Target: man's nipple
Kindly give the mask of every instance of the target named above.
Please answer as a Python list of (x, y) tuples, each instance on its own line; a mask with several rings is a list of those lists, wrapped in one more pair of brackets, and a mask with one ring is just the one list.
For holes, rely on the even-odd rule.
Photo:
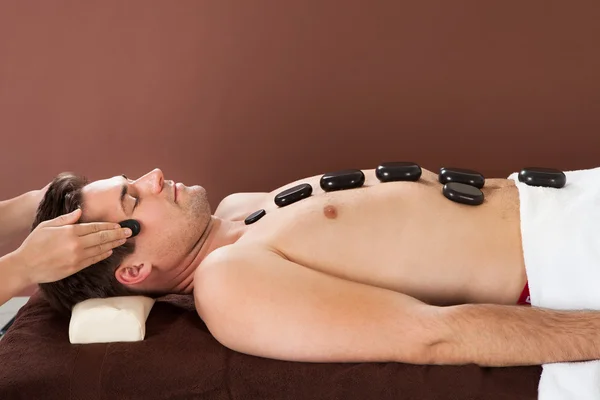
[(337, 210), (335, 206), (331, 205), (328, 205), (324, 207), (323, 212), (326, 218), (331, 219), (335, 219), (337, 216)]

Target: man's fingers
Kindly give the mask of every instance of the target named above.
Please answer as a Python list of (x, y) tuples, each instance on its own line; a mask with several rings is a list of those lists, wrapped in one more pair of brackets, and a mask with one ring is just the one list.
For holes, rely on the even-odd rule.
[(95, 246), (85, 249), (83, 253), (83, 258), (86, 259), (95, 257), (105, 253), (109, 251), (124, 244), (126, 239), (120, 239), (113, 241), (107, 243), (99, 244)]
[(97, 233), (104, 231), (110, 230), (121, 229), (120, 225), (115, 223), (101, 222), (95, 222), (93, 223), (83, 223), (74, 225), (74, 231), (77, 236), (84, 236)]
[(112, 255), (112, 250), (110, 250), (93, 256), (88, 258), (81, 262), (81, 263), (78, 267), (78, 268), (77, 272), (81, 270), (99, 262), (107, 258), (111, 255)]
[(45, 225), (52, 227), (57, 227), (66, 225), (73, 224), (78, 221), (81, 216), (81, 209), (78, 208), (72, 212), (67, 214), (62, 215), (51, 220), (47, 221)]

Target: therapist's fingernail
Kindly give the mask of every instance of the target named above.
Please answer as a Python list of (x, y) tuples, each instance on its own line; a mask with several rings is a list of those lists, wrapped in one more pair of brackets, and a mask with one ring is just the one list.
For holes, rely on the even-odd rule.
[(127, 237), (131, 236), (132, 232), (131, 229), (127, 228), (126, 228), (122, 231), (124, 231), (124, 233)]

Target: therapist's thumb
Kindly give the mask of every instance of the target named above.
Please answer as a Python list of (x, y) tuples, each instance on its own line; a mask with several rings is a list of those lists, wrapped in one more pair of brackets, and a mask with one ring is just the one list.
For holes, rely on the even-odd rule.
[(67, 225), (69, 224), (73, 224), (77, 222), (81, 216), (82, 211), (79, 207), (77, 209), (67, 214), (62, 215), (58, 217), (48, 221), (47, 220), (45, 226), (55, 227)]

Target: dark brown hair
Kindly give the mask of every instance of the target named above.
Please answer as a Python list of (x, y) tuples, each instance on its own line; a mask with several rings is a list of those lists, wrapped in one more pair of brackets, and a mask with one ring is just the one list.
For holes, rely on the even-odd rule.
[[(133, 240), (129, 240), (124, 244), (114, 249), (111, 256), (72, 275), (56, 282), (39, 284), (40, 288), (44, 296), (55, 309), (65, 312), (70, 312), (75, 304), (91, 298), (102, 298), (140, 294), (134, 292), (123, 285), (115, 278), (115, 271), (125, 257), (134, 251), (135, 246)], [(40, 203), (32, 226), (32, 230), (44, 221), (49, 220), (74, 211), (79, 207), (83, 209), (85, 205), (82, 202), (82, 190), (88, 183), (86, 178), (69, 173), (64, 173), (57, 176), (50, 185), (43, 199)]]

